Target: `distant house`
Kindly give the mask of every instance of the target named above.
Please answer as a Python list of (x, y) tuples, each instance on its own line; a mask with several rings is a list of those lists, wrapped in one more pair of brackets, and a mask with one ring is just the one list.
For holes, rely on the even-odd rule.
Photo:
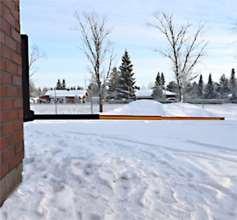
[(163, 94), (167, 100), (174, 100), (172, 101), (177, 100), (177, 93), (171, 92), (167, 90), (163, 90)]
[(73, 103), (85, 103), (87, 98), (88, 94), (86, 90), (48, 90), (45, 94), (39, 98), (40, 102), (47, 103), (68, 103), (66, 104)]
[(137, 100), (146, 99), (153, 99), (152, 94), (153, 90), (152, 92), (152, 89), (139, 89), (141, 90), (136, 90), (136, 98)]
[[(136, 93), (136, 98), (137, 100), (146, 99), (153, 99), (152, 95), (153, 91), (152, 89), (139, 89), (141, 90), (137, 90)], [(163, 94), (166, 99), (169, 100), (176, 100), (177, 96), (177, 94), (173, 92), (171, 92), (167, 90), (163, 90)]]

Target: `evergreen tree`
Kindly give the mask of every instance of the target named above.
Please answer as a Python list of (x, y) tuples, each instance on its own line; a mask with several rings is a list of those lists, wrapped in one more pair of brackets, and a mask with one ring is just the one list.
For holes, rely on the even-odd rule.
[(161, 86), (162, 84), (161, 80), (161, 76), (159, 72), (158, 73), (156, 77), (155, 86)]
[(237, 93), (236, 89), (237, 91), (236, 80), (235, 73), (235, 69), (233, 68), (231, 72), (230, 84), (230, 88), (232, 95), (232, 99), (236, 99), (237, 98), (237, 94), (235, 93)]
[(159, 71), (156, 77), (155, 84), (153, 88), (152, 97), (156, 99), (162, 98), (163, 96), (163, 86), (162, 75), (160, 75)]
[(108, 99), (115, 99), (117, 96), (117, 90), (119, 75), (119, 73), (116, 67), (115, 66), (112, 70), (112, 72), (111, 72), (108, 84)]
[(161, 83), (163, 90), (165, 87), (165, 78), (163, 72), (161, 74)]
[(79, 86), (77, 86), (77, 90), (83, 90), (83, 87)]
[(155, 86), (157, 87), (153, 87), (152, 97), (155, 99), (162, 99), (163, 97), (163, 90), (161, 86)]
[(202, 74), (201, 74), (199, 79), (198, 86), (197, 96), (200, 98), (204, 97), (203, 96), (204, 85), (203, 78)]
[(193, 82), (192, 87), (191, 94), (190, 94), (192, 98), (198, 98), (199, 96), (199, 84), (198, 86), (197, 82)]
[(212, 76), (213, 75), (209, 74), (208, 83), (206, 86), (204, 96), (206, 97), (204, 98), (211, 99), (216, 98), (216, 95), (214, 85), (212, 80)]
[(119, 69), (120, 69), (120, 72), (118, 80), (118, 85), (116, 90), (117, 94), (117, 99), (123, 99), (127, 100), (134, 99), (136, 98), (135, 91), (137, 88), (135, 85), (136, 82), (134, 76), (133, 70), (133, 66), (131, 62), (130, 58), (127, 51), (126, 50), (122, 58), (122, 63)]
[(192, 94), (193, 86), (191, 82), (190, 82), (188, 83), (187, 83), (184, 89), (185, 89), (184, 92), (184, 99), (189, 98), (193, 95)]
[(58, 90), (61, 90), (62, 86), (61, 81), (58, 79), (56, 86), (57, 91)]
[(227, 97), (229, 92), (230, 92), (228, 79), (226, 78), (224, 74), (223, 74), (220, 79), (218, 89), (217, 87), (217, 92), (220, 94), (221, 98), (225, 98)]
[(167, 86), (167, 90), (171, 92), (177, 93), (178, 89), (178, 86), (176, 82), (174, 81), (173, 81), (169, 82), (169, 84)]
[(64, 90), (66, 89), (66, 83), (64, 78), (62, 81), (62, 87), (61, 85), (63, 91)]

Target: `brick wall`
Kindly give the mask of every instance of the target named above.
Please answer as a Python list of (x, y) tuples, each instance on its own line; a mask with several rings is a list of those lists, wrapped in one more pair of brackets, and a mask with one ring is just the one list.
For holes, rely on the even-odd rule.
[(21, 180), (22, 160), (24, 156), (23, 133), (23, 121), (22, 98), (21, 80), (22, 82), (21, 56), (20, 31), (19, 12), (19, 0), (0, 0), (0, 206), (5, 198), (11, 193)]

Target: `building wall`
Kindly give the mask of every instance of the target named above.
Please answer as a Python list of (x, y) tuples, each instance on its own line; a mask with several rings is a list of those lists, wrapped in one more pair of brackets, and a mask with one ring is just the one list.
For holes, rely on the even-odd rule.
[(22, 87), (21, 89), (22, 83), (21, 53), (20, 34), (19, 9), (19, 0), (0, 0), (0, 207), (3, 202), (21, 181), (22, 163), (24, 155), (23, 132)]

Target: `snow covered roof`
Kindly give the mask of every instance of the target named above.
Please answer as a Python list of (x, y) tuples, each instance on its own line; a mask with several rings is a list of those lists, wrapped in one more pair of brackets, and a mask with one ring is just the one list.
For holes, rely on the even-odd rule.
[(152, 89), (141, 89), (136, 91), (136, 96), (139, 97), (151, 97), (152, 95)]
[(54, 97), (55, 97), (56, 94), (56, 97), (81, 97), (86, 95), (87, 91), (85, 90), (68, 90), (70, 91), (66, 90), (48, 90), (45, 95), (45, 96)]
[[(141, 89), (136, 91), (136, 96), (139, 97), (151, 97), (152, 95), (153, 90), (151, 89)], [(163, 94), (166, 95), (177, 95), (176, 93), (168, 91), (169, 90), (163, 90)]]
[(168, 95), (178, 95), (176, 93), (168, 91), (169, 90), (163, 90), (163, 94)]

